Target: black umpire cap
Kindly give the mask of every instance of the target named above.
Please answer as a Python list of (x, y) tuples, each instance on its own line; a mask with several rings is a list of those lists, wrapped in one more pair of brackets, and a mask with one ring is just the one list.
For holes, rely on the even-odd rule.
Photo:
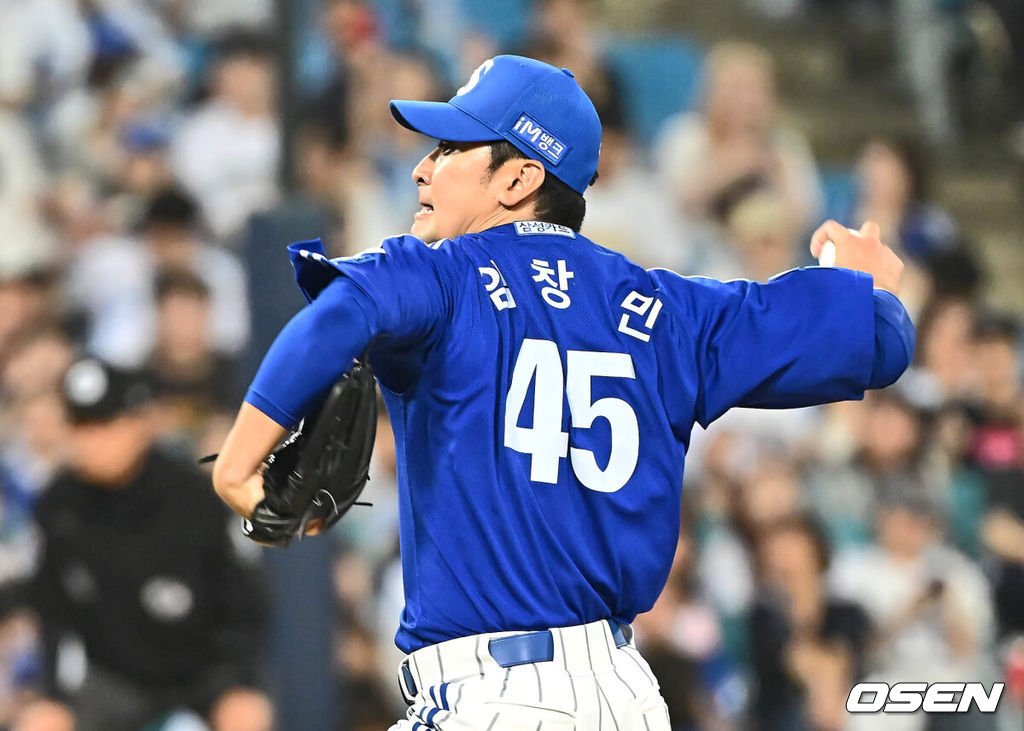
[(149, 380), (142, 372), (118, 368), (93, 357), (87, 357), (77, 361), (68, 369), (61, 383), (61, 394), (71, 423), (101, 422), (109, 421), (123, 414), (134, 411), (148, 403), (153, 397), (153, 389)]

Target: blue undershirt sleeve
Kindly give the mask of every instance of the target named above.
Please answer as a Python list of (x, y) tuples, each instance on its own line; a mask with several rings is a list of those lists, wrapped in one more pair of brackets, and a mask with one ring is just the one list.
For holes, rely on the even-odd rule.
[(868, 389), (878, 389), (892, 384), (899, 378), (909, 365), (913, 356), (916, 337), (914, 327), (906, 310), (897, 297), (885, 290), (874, 289), (875, 349), (872, 370), (868, 385)]
[(265, 357), (246, 395), (245, 400), (285, 428), (294, 428), (305, 414), (324, 397), (342, 373), (346, 372), (379, 330), (377, 309), (371, 298), (345, 276), (338, 276), (320, 292), (316, 299), (292, 318), (275, 340)]

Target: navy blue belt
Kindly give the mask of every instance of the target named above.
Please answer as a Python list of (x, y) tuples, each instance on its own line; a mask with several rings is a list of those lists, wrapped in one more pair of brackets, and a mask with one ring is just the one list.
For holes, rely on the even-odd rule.
[[(507, 668), (519, 665), (553, 660), (554, 654), (553, 634), (549, 629), (493, 639), (488, 642), (488, 652), (500, 667)], [(607, 619), (616, 647), (621, 647), (628, 644), (632, 637), (632, 628), (628, 625)], [(413, 697), (418, 692), (407, 659), (401, 664), (401, 672), (409, 692)]]

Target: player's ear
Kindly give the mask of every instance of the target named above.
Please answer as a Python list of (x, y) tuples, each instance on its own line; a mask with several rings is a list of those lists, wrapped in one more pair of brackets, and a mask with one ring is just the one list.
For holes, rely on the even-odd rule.
[(546, 173), (544, 167), (540, 162), (530, 159), (517, 159), (508, 162), (510, 175), (505, 178), (504, 184), (499, 192), (499, 201), (505, 206), (511, 208), (521, 203), (541, 187), (544, 181)]

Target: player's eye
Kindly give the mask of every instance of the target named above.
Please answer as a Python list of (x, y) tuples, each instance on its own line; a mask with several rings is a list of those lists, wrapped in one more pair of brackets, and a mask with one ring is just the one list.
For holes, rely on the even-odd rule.
[(446, 156), (456, 152), (458, 148), (452, 143), (441, 139), (438, 143), (437, 148), (441, 154)]

